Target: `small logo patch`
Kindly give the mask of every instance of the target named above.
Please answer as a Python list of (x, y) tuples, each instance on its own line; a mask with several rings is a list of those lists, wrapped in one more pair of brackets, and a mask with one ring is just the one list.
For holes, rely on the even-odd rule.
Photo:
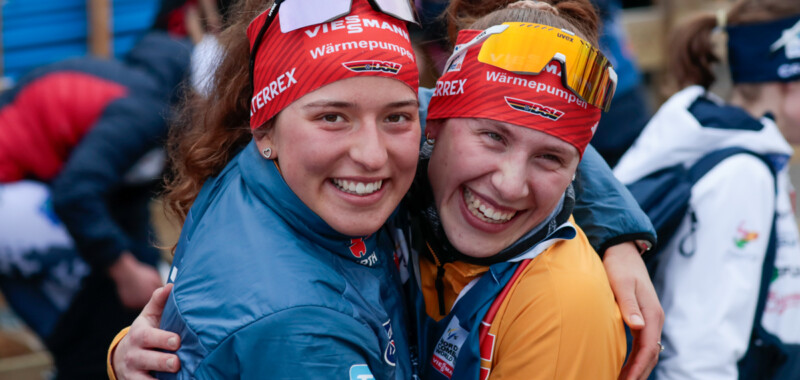
[(383, 72), (396, 75), (403, 66), (400, 64), (388, 61), (368, 60), (363, 60), (361, 61), (356, 61), (341, 63), (344, 67), (351, 71), (358, 72)]
[(357, 365), (352, 365), (350, 368), (350, 380), (374, 380), (374, 377), (371, 372), (369, 368), (366, 364), (359, 364)]
[[(460, 55), (451, 63), (449, 67), (446, 68), (445, 73), (452, 72), (461, 71), (465, 57), (466, 57), (466, 53)], [(465, 44), (461, 44), (454, 47), (453, 54), (464, 48)]]
[(356, 258), (360, 258), (367, 253), (367, 249), (365, 244), (362, 238), (358, 238), (356, 239), (351, 239), (350, 246), (349, 248), (352, 255)]
[(439, 372), (448, 378), (452, 378), (454, 370), (455, 362), (457, 359), (460, 349), (466, 340), (469, 333), (460, 326), (458, 317), (453, 316), (444, 333), (437, 343), (432, 356), (431, 365)]
[(554, 121), (558, 120), (566, 113), (552, 107), (548, 107), (537, 103), (505, 96), (506, 103), (513, 109), (542, 117)]
[(737, 229), (737, 236), (734, 240), (736, 247), (741, 249), (745, 247), (749, 242), (754, 241), (759, 237), (758, 231), (749, 231), (744, 228), (744, 222), (741, 222)]

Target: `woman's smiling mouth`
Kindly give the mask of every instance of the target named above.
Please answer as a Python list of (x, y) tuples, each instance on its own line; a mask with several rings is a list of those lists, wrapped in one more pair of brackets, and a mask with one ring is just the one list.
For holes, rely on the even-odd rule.
[(517, 211), (504, 211), (496, 210), (491, 206), (482, 202), (479, 198), (474, 195), (468, 188), (464, 187), (462, 192), (464, 201), (471, 214), (483, 221), (488, 223), (499, 224), (508, 222), (516, 215)]
[(331, 182), (340, 190), (346, 193), (362, 196), (370, 195), (380, 190), (384, 180), (379, 180), (371, 182), (364, 182), (352, 181), (341, 179), (331, 179)]

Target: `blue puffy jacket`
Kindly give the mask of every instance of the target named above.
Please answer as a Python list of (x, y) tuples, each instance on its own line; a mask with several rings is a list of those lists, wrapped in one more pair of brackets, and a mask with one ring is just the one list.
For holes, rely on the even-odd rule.
[(385, 229), (363, 239), (338, 234), (307, 207), (287, 186), (273, 162), (263, 159), (252, 142), (218, 176), (207, 181), (187, 217), (179, 242), (170, 277), (175, 284), (162, 318), (161, 328), (180, 333), (182, 345), (178, 353), (182, 365), (179, 374), (158, 374), (160, 379), (218, 379), (227, 378), (324, 379), (399, 379), (409, 379), (411, 369), (401, 285), (392, 254), (394, 245)]

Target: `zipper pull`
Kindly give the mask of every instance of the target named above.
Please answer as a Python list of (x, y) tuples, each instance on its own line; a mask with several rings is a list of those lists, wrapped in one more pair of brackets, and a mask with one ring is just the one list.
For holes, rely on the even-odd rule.
[(446, 315), (444, 293), (444, 284), (443, 279), (445, 270), (443, 266), (437, 264), (437, 274), (435, 282), (435, 286), (437, 294), (438, 299), (439, 311), (440, 315), (442, 316)]
[(446, 316), (444, 293), (444, 276), (445, 270), (442, 263), (428, 242), (425, 243), (437, 267), (437, 273), (435, 281), (435, 288), (437, 295), (438, 300), (439, 312), (440, 316)]

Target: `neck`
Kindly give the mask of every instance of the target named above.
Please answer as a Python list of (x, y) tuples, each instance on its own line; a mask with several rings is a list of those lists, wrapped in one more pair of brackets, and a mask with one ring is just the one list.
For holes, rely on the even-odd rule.
[[(780, 83), (763, 83), (761, 84), (737, 85), (733, 88), (730, 104), (737, 106), (745, 110), (755, 119), (759, 119), (769, 112), (774, 115), (778, 113), (780, 104)], [(752, 92), (751, 96), (745, 96), (745, 92)]]

